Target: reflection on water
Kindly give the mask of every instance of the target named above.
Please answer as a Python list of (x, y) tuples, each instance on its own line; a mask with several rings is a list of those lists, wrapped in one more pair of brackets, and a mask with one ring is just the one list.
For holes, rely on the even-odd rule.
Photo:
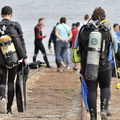
[[(74, 22), (83, 22), (83, 17), (87, 12), (90, 16), (91, 15), (94, 8), (100, 6), (105, 9), (107, 15), (107, 19), (109, 19), (112, 23), (116, 23), (120, 24), (120, 19), (119, 21), (120, 15), (119, 11), (120, 9), (118, 2), (119, 4), (120, 2), (120, 0), (113, 2), (113, 0), (99, 0), (101, 1), (95, 0), (51, 0), (7, 0), (0, 0), (0, 8), (1, 8), (6, 5), (8, 5), (12, 6), (14, 12), (13, 15), (13, 20), (18, 21), (21, 25), (24, 33), (24, 37), (26, 42), (28, 57), (28, 61), (32, 61), (33, 52), (34, 48), (34, 32), (33, 30), (35, 25), (37, 24), (38, 18), (43, 17), (45, 18), (45, 26), (43, 29), (43, 34), (48, 34), (48, 37), (42, 40), (45, 45), (46, 50), (48, 54), (51, 54), (48, 49), (47, 47), (49, 36), (50, 33), (54, 25), (58, 22), (60, 17), (65, 16), (67, 19), (67, 24), (71, 25)], [(51, 63), (54, 62), (54, 57), (52, 52), (52, 55), (48, 55), (48, 57)], [(42, 58), (41, 52), (38, 56), (39, 61), (40, 60), (44, 60)]]

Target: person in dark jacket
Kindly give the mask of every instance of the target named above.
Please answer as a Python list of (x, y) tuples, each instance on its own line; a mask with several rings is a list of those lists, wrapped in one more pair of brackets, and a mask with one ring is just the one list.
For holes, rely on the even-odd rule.
[[(15, 76), (17, 72), (18, 64), (17, 64), (14, 66), (8, 66), (4, 64), (1, 64), (1, 68), (3, 72), (1, 76), (0, 77), (0, 113), (11, 113), (12, 115), (12, 109), (11, 109), (13, 101), (14, 95), (14, 82)], [(17, 42), (20, 41), (21, 45), (21, 51), (18, 52), (22, 52), (18, 55), (20, 55), (19, 60), (22, 59), (22, 61), (27, 67), (27, 57), (26, 53), (25, 42), (23, 38), (23, 34), (20, 24), (17, 22), (13, 22), (11, 21), (13, 13), (12, 15), (12, 8), (9, 6), (4, 6), (1, 10), (1, 17), (3, 18), (1, 22), (0, 21), (0, 25), (4, 25), (3, 26), (0, 30), (0, 37), (3, 34), (5, 29), (2, 29), (6, 26), (11, 23), (13, 23), (14, 27), (14, 29), (18, 35), (16, 38)], [(7, 110), (6, 107), (6, 80), (8, 76), (8, 82), (7, 97), (8, 101), (7, 99)], [(2, 63), (2, 58), (0, 58), (0, 63)], [(13, 34), (14, 36), (14, 33)]]
[(54, 27), (50, 35), (50, 37), (48, 43), (48, 49), (49, 49), (53, 48), (51, 46), (51, 42), (53, 42), (54, 46), (55, 57), (55, 61), (57, 66), (57, 71), (61, 70), (60, 69), (60, 65), (57, 60), (56, 57), (56, 38), (55, 31), (56, 27), (59, 23), (57, 23), (55, 27), (54, 25)]
[(35, 37), (34, 46), (34, 51), (33, 62), (36, 62), (36, 58), (40, 49), (41, 53), (42, 51), (44, 62), (45, 60), (46, 66), (47, 68), (51, 68), (51, 66), (49, 64), (47, 56), (46, 51), (42, 42), (42, 39), (48, 36), (46, 35), (43, 36), (42, 33), (42, 27), (44, 27), (44, 25), (45, 19), (43, 18), (39, 18), (38, 23), (34, 28)]

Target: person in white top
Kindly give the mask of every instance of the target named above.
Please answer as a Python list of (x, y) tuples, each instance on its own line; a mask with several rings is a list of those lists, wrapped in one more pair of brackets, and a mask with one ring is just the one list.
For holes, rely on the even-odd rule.
[(89, 20), (89, 16), (90, 15), (86, 14), (84, 16), (84, 22), (80, 24), (79, 31), (80, 29), (83, 25), (87, 24), (87, 23)]

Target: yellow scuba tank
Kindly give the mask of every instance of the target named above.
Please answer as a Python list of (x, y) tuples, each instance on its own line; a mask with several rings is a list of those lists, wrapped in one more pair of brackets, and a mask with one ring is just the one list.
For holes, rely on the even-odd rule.
[(8, 35), (2, 35), (0, 38), (0, 47), (4, 58), (5, 64), (5, 65), (10, 66), (15, 66), (18, 62), (18, 58), (14, 44), (11, 37)]

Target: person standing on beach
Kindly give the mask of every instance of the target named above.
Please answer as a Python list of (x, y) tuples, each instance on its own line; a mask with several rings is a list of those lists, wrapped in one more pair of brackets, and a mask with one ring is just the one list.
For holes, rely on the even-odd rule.
[[(120, 37), (118, 36), (119, 30), (119, 26), (120, 28), (119, 24), (115, 23), (113, 26), (113, 29), (116, 35), (118, 44), (118, 52), (116, 53), (116, 57), (117, 61), (115, 62), (117, 62), (118, 72), (120, 72), (120, 67), (119, 69), (120, 65), (120, 61), (119, 63), (120, 57), (120, 48), (119, 50), (120, 46)], [(117, 76), (115, 75), (115, 71), (114, 60), (112, 60), (112, 77), (113, 77)]]
[[(1, 60), (2, 62), (2, 57), (0, 57), (0, 64), (1, 68), (3, 72), (0, 77), (0, 113), (5, 113), (10, 114), (8, 113), (12, 114), (12, 108), (11, 108), (13, 103), (14, 93), (14, 82), (15, 76), (17, 72), (18, 67), (18, 63), (16, 63), (16, 64), (12, 66), (8, 66), (5, 64), (1, 64), (2, 63)], [(3, 27), (0, 30), (0, 38), (1, 36), (3, 37), (8, 35), (6, 34), (3, 33), (7, 33), (9, 32), (6, 32), (8, 26), (10, 25), (12, 26), (10, 30), (9, 31), (10, 36), (11, 34), (11, 39), (13, 35), (14, 37), (13, 36), (14, 42), (13, 40), (11, 40), (15, 43), (14, 40), (15, 42), (16, 40), (19, 45), (19, 51), (18, 53), (16, 45), (14, 44), (16, 48), (17, 53), (19, 60), (23, 60), (22, 61), (25, 65), (26, 67), (27, 65), (27, 58), (26, 51), (25, 42), (23, 38), (23, 34), (20, 24), (17, 22), (15, 22), (11, 21), (13, 13), (12, 8), (9, 6), (4, 6), (1, 10), (1, 17), (3, 18), (1, 22), (0, 20), (0, 27)], [(6, 107), (6, 83), (8, 77), (8, 82), (7, 97), (8, 101), (7, 102), (7, 108)], [(11, 43), (9, 39), (8, 41), (9, 41), (8, 45), (9, 44)], [(10, 56), (6, 54), (6, 56), (10, 57)], [(6, 42), (5, 45), (8, 43), (5, 41)], [(7, 110), (6, 112), (6, 108)]]
[(77, 26), (72, 30), (72, 36), (73, 34), (72, 39), (72, 49), (74, 49), (74, 43), (79, 30), (78, 31), (80, 24), (78, 21), (75, 25)]
[[(76, 29), (75, 27), (72, 31), (72, 36), (73, 34), (72, 39), (72, 49), (74, 49), (74, 44), (76, 37), (78, 33), (78, 31), (80, 24), (78, 21), (75, 25), (76, 25)], [(74, 63), (73, 70), (77, 70), (77, 64), (79, 63)]]
[(40, 18), (38, 19), (38, 23), (34, 28), (35, 39), (34, 44), (34, 49), (33, 62), (36, 62), (36, 58), (40, 49), (41, 53), (42, 51), (44, 62), (45, 60), (46, 66), (47, 68), (51, 68), (51, 65), (50, 67), (49, 62), (47, 56), (46, 51), (42, 42), (42, 39), (47, 37), (47, 35), (44, 35), (43, 37), (42, 32), (42, 27), (44, 27), (45, 19), (44, 18)]
[(90, 15), (86, 14), (84, 16), (84, 22), (81, 23), (79, 29), (80, 31), (80, 29), (83, 25), (87, 24), (87, 23), (89, 20), (89, 16)]
[(55, 31), (56, 27), (59, 23), (57, 23), (55, 27), (54, 25), (54, 27), (50, 35), (50, 37), (48, 43), (48, 49), (49, 49), (53, 48), (51, 47), (51, 43), (52, 41), (54, 45), (55, 59), (56, 64), (58, 73), (60, 69), (60, 64), (58, 62), (56, 58), (56, 38)]
[[(72, 23), (72, 26), (71, 31), (75, 29), (76, 27), (76, 23)], [(72, 46), (72, 40), (70, 40), (70, 49)]]
[(69, 46), (69, 41), (72, 37), (72, 34), (71, 29), (66, 23), (66, 18), (65, 17), (61, 17), (60, 20), (60, 24), (56, 26), (55, 34), (57, 38), (56, 41), (56, 57), (58, 61), (60, 64), (60, 72), (63, 72), (63, 68), (66, 68), (65, 59), (66, 59), (65, 55), (67, 54), (67, 50)]
[[(80, 30), (83, 25), (86, 25), (89, 20), (89, 15), (87, 14), (85, 15), (84, 16), (84, 22), (80, 24), (80, 28), (79, 26), (78, 31)], [(77, 46), (78, 42), (78, 35), (77, 33), (76, 38), (74, 44), (74, 46)]]
[(87, 24), (87, 23), (89, 20), (89, 15), (87, 13), (84, 17), (84, 20), (83, 25)]

